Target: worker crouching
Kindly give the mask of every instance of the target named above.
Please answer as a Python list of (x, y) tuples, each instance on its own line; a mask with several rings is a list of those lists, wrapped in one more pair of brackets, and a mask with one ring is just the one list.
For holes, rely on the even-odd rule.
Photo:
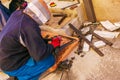
[(0, 67), (4, 72), (10, 76), (15, 76), (19, 79), (17, 80), (38, 80), (39, 76), (49, 68), (55, 63), (55, 59), (52, 53), (56, 47), (60, 46), (61, 39), (60, 41), (59, 37), (54, 37), (56, 38), (52, 39), (51, 43), (46, 43), (42, 36), (41, 35), (41, 29), (38, 27), (45, 23), (50, 19), (50, 13), (47, 6), (43, 0), (33, 0), (33, 1), (29, 3), (27, 7), (23, 10), (17, 10), (14, 12), (13, 12), (8, 21), (3, 29), (0, 34)]

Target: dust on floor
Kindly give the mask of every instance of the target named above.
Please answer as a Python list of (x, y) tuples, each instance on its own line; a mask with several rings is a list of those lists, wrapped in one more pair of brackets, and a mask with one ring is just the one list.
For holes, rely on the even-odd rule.
[[(81, 57), (73, 52), (72, 52), (70, 56), (74, 56), (75, 58), (74, 62), (73, 60), (73, 65), (68, 73), (68, 76), (67, 73), (64, 73), (62, 80), (120, 80), (120, 47), (118, 45), (118, 44), (116, 45), (116, 41), (117, 43), (120, 43), (120, 37), (119, 35), (118, 39), (116, 39), (114, 43), (115, 43), (114, 45), (113, 43), (114, 46), (118, 46), (117, 48), (114, 48), (110, 46), (105, 46), (102, 48), (99, 49), (104, 53), (104, 56), (102, 57), (99, 56), (95, 51), (91, 50), (89, 52), (85, 53), (84, 57)], [(42, 79), (43, 80), (60, 80), (60, 79), (62, 72), (60, 73), (53, 73)]]

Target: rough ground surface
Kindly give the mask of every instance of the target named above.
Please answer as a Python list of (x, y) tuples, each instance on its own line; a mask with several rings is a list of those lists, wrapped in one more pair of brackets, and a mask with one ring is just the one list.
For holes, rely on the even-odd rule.
[[(106, 55), (103, 57), (101, 57), (92, 50), (86, 53), (84, 57), (81, 57), (75, 54), (71, 54), (74, 55), (76, 57), (73, 63), (73, 65), (70, 71), (69, 72), (69, 77), (70, 79), (68, 80), (120, 80), (120, 53), (119, 54), (120, 50), (119, 49), (115, 49), (108, 46), (104, 46), (106, 47), (99, 49)], [(60, 80), (61, 73), (57, 74), (59, 73), (54, 73), (47, 76), (47, 77), (42, 80), (54, 80), (52, 79)], [(68, 78), (68, 77), (65, 73), (62, 80), (67, 80)]]
[[(69, 80), (120, 80), (120, 48), (116, 49), (109, 46), (105, 46), (105, 47), (99, 49), (105, 54), (103, 57), (100, 57), (97, 53), (92, 50), (86, 53), (85, 53), (84, 57), (79, 56), (81, 55), (74, 54), (74, 50), (68, 58), (73, 57), (75, 56), (75, 60), (73, 62), (73, 66), (72, 66), (70, 71), (68, 72), (69, 78)], [(42, 79), (40, 80), (60, 80), (60, 79), (62, 72), (56, 72), (58, 73), (53, 73), (49, 75)], [(64, 73), (62, 80), (68, 80), (68, 78), (67, 73)], [(0, 80), (5, 80), (1, 78), (5, 78), (3, 74), (1, 77), (0, 75)], [(116, 40), (119, 40), (119, 41), (114, 41), (118, 43), (120, 43), (120, 41), (120, 40), (118, 39)]]

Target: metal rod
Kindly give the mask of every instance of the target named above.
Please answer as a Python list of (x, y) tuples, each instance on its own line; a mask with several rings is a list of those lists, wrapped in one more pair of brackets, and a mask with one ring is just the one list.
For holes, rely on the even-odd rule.
[(104, 54), (96, 47), (91, 43), (93, 42), (91, 42), (87, 39), (86, 39), (82, 33), (82, 32), (77, 29), (70, 23), (67, 25), (71, 26), (69, 27), (74, 30), (84, 41), (88, 43), (89, 46), (97, 52), (100, 56), (104, 56)]
[(61, 14), (63, 13), (59, 14), (53, 14), (53, 17), (62, 17), (66, 14)]
[(60, 25), (67, 16), (67, 14), (64, 14), (63, 16), (58, 23)]
[(113, 43), (110, 42), (102, 37), (95, 33), (94, 32), (93, 28), (91, 26), (90, 28), (90, 33), (97, 38), (101, 40), (107, 44), (107, 45), (111, 46)]
[(63, 8), (60, 8), (63, 10), (69, 7), (79, 4), (81, 2), (78, 0), (76, 1), (78, 2), (67, 6)]

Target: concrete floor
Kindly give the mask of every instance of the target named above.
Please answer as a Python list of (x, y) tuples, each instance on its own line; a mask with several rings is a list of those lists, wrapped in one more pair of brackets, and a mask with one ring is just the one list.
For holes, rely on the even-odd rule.
[[(68, 77), (65, 72), (64, 75), (62, 79), (63, 80), (120, 80), (120, 46), (116, 45), (116, 43), (120, 43), (120, 35), (115, 41), (113, 45), (117, 47), (117, 49), (113, 48), (109, 46), (105, 46), (102, 48), (99, 49), (104, 53), (104, 56), (102, 57), (100, 57), (97, 53), (92, 50), (90, 50), (90, 51), (86, 53), (84, 57), (81, 57), (73, 52), (71, 53), (70, 57), (67, 58), (70, 58), (71, 56), (75, 56), (75, 61), (74, 59), (73, 66), (72, 65), (71, 70), (67, 73), (69, 73), (69, 78), (71, 79), (68, 79)], [(61, 77), (62, 72), (60, 73), (53, 73), (42, 79), (43, 80), (60, 80), (60, 75)]]
[[(101, 57), (95, 52), (91, 49), (89, 52), (85, 53), (84, 57), (81, 57), (81, 56), (74, 53), (75, 50), (76, 52), (77, 46), (76, 47), (73, 51), (72, 53), (71, 51), (71, 55), (68, 56), (68, 59), (72, 57), (75, 57), (75, 60), (73, 61), (73, 65), (68, 73), (69, 76), (69, 79), (68, 78), (67, 73), (64, 73), (63, 78), (61, 80), (116, 80), (120, 80), (120, 44), (119, 46), (120, 42), (120, 35), (118, 38), (114, 40), (114, 44), (113, 45), (117, 48), (113, 48), (109, 46), (105, 46), (99, 49), (105, 54), (103, 55), (105, 56)], [(61, 75), (63, 73), (61, 72), (53, 73), (49, 75), (42, 79), (40, 80), (60, 80)], [(8, 76), (1, 74), (0, 75), (0, 80), (6, 80), (6, 76), (7, 78)]]

